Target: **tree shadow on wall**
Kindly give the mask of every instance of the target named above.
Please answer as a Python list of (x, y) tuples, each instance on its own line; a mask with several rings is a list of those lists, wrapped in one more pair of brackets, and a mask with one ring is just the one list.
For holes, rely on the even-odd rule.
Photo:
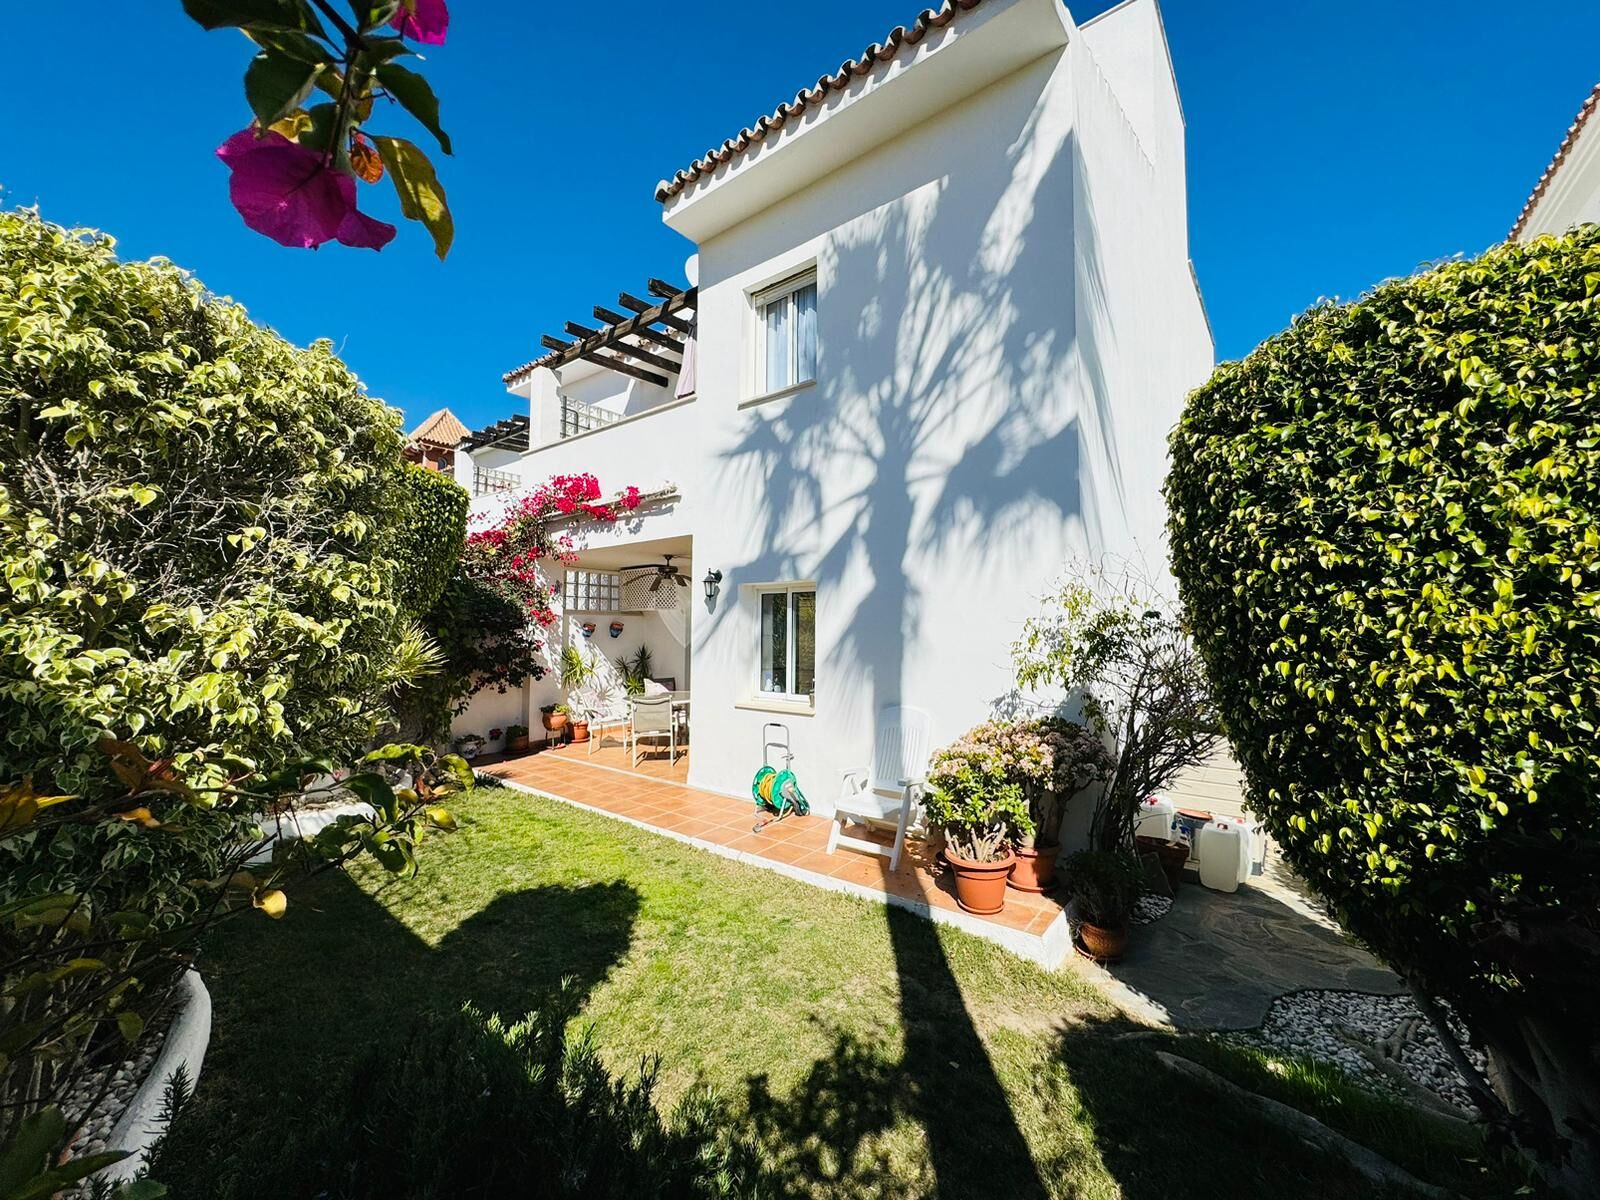
[[(818, 669), (819, 691), (862, 729), (905, 694), (909, 656), (929, 644), (924, 592), (936, 563), (949, 587), (963, 586), (953, 574), (1002, 567), (1046, 581), (1056, 550), (1027, 542), (1041, 517), (1076, 529), (1085, 547), (1100, 543), (1102, 525), (1121, 523), (1125, 509), (1102, 345), (1077, 330), (1106, 328), (1107, 294), (1089, 187), (1074, 134), (1040, 131), (1048, 97), (1036, 89), (997, 170), (953, 169), (916, 195), (860, 196), (860, 219), (830, 237), (818, 268), (829, 295), (870, 297), (854, 332), (821, 339), (817, 387), (752, 415), (742, 438), (722, 455), (724, 493), (758, 497), (751, 514), (755, 554), (731, 568), (729, 582), (812, 579), (832, 611), (817, 614), (832, 640)], [(789, 1107), (776, 1104), (762, 1080), (753, 1081), (748, 1103), (777, 1137), (787, 1122), (795, 1145), (770, 1147), (796, 1187), (811, 1177), (843, 1178), (864, 1195), (892, 1189), (885, 1163), (871, 1159), (872, 1139), (907, 1114), (924, 1126), (933, 1176), (916, 1195), (1041, 1197), (1047, 1192), (930, 922), (889, 908), (906, 1043), (902, 1061), (891, 1066), (857, 1042), (841, 1038), (833, 1059), (817, 1064)], [(1054, 255), (1062, 268), (1051, 286), (1016, 264), (1037, 255)], [(817, 232), (800, 221), (792, 232), (797, 242)], [(712, 616), (713, 631), (732, 608), (724, 604)]]

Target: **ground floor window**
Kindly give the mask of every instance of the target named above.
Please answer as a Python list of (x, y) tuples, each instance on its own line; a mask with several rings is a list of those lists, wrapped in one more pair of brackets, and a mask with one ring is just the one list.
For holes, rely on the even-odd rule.
[(815, 589), (811, 586), (789, 586), (781, 588), (763, 589), (760, 593), (760, 648), (758, 690), (763, 696), (812, 702), (815, 690)]

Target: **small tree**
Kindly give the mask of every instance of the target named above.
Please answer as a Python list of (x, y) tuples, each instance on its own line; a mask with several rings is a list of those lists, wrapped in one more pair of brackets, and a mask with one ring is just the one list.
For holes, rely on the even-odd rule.
[(1498, 1098), (1479, 1080), (1479, 1105), (1544, 1162), (1553, 1183), (1590, 1196), (1600, 1172), (1600, 1038), (1588, 1017), (1600, 971), (1600, 348), (1600, 227), (1590, 226), (1383, 285), (1353, 304), (1316, 307), (1240, 362), (1224, 365), (1193, 397), (1173, 438), (1168, 496), (1173, 565), (1250, 788), (1250, 801), (1291, 863), (1355, 934), (1411, 982), (1427, 1006), (1445, 999), (1488, 1051)]
[(1095, 846), (1111, 850), (1131, 850), (1138, 807), (1145, 797), (1168, 786), (1181, 771), (1204, 761), (1219, 742), (1219, 723), (1203, 670), (1182, 622), (1164, 614), (1134, 585), (1109, 586), (1097, 575), (1098, 588), (1071, 578), (1046, 599), (1044, 613), (1028, 620), (1013, 650), (1017, 681), (1024, 689), (1056, 685), (1078, 699), (1092, 727), (1114, 742), (1115, 762), (1093, 817), (1092, 836)]

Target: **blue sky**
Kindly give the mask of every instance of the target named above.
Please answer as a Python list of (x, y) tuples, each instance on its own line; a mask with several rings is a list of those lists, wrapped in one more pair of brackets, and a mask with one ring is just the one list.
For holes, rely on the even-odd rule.
[[(804, 5), (698, 0), (670, 5), (629, 0), (573, 5), (452, 0), (451, 43), (430, 53), (429, 70), (457, 151), (437, 158), (459, 230), (451, 258), (438, 264), (424, 230), (410, 223), (381, 255), (334, 246), (315, 252), (284, 249), (244, 229), (226, 200), (226, 172), (210, 151), (248, 121), (239, 81), (250, 52), (236, 33), (203, 34), (184, 17), (177, 0), (11, 4), (0, 54), (0, 182), (8, 204), (39, 204), (47, 219), (111, 231), (127, 257), (168, 256), (296, 342), (329, 336), (374, 392), (404, 409), (412, 423), (443, 404), (478, 425), (510, 410), (498, 376), (538, 352), (537, 338), (656, 275), (677, 280), (690, 245), (661, 225), (654, 183), (914, 14), (924, 0), (812, 0)], [(1457, 252), (1475, 252), (1503, 237), (1600, 71), (1600, 6), (1589, 0), (1285, 3), (1281, 0), (1167, 0), (1164, 10), (1189, 130), (1191, 249), (1223, 359), (1244, 353), (1320, 296), (1353, 296), (1380, 279)], [(363, 207), (392, 220), (395, 206), (388, 187), (364, 189)], [(1099, 0), (1073, 8), (1080, 21), (1110, 5)]]

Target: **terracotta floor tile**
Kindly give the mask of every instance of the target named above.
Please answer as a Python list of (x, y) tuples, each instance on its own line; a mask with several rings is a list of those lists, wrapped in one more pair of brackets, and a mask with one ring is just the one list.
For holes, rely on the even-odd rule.
[(797, 846), (792, 842), (771, 842), (755, 851), (761, 856), (786, 865), (795, 865), (800, 859), (813, 856), (817, 852), (807, 847)]
[(839, 867), (839, 861), (835, 856), (831, 856), (822, 851), (813, 850), (803, 854), (792, 862), (796, 867), (823, 875), (831, 875), (832, 871)]
[(889, 877), (887, 860), (877, 859), (846, 850), (840, 850), (830, 857), (834, 862), (833, 869), (828, 872), (831, 878), (881, 890), (886, 890)]
[(721, 827), (714, 823), (703, 818), (695, 816), (690, 816), (674, 824), (674, 831), (687, 836), (720, 843), (720, 839), (715, 836)]

